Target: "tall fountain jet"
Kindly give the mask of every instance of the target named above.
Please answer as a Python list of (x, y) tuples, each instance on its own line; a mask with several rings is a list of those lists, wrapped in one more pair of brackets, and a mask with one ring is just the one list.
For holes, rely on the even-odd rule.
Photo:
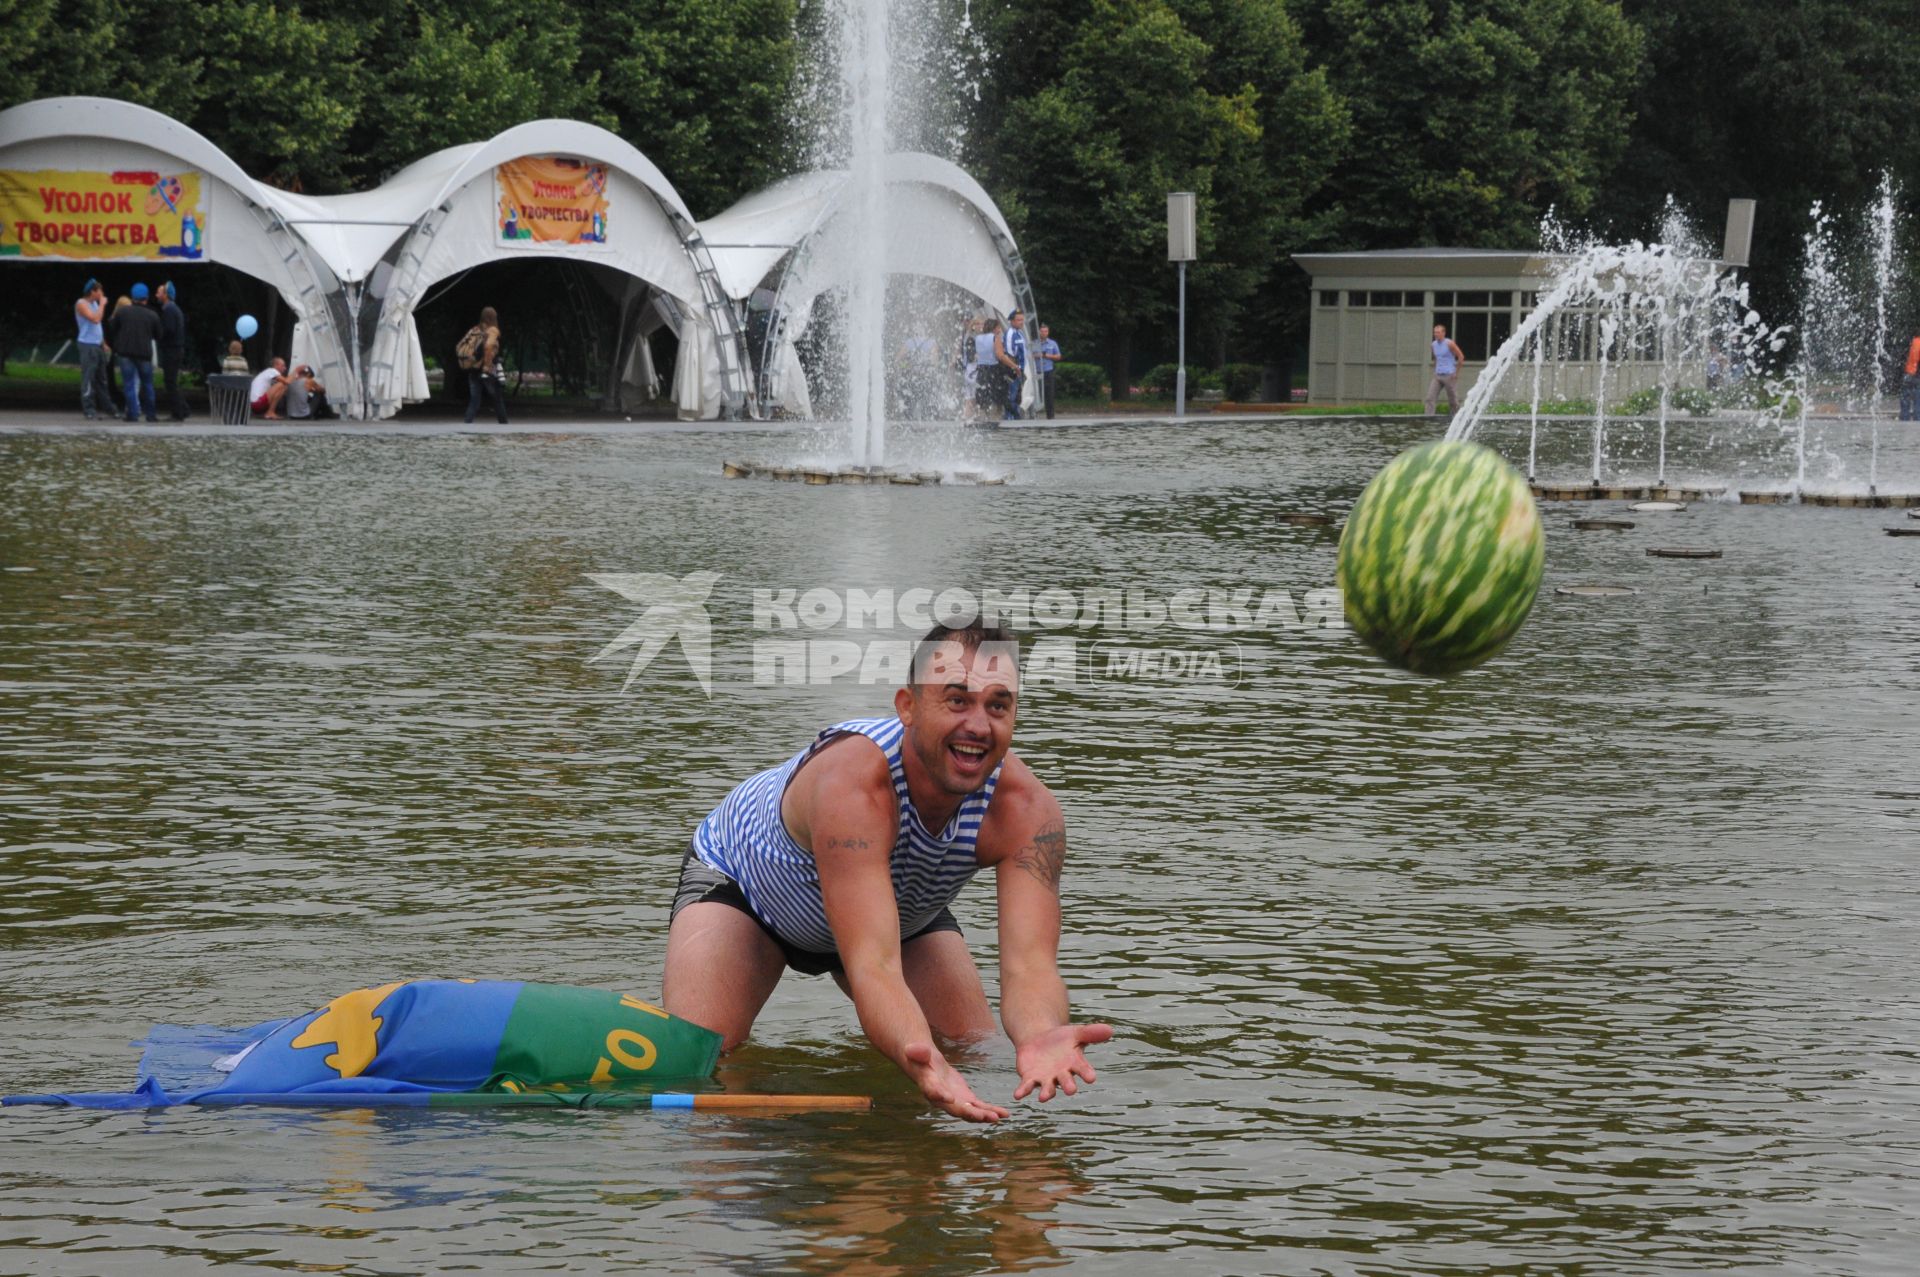
[(890, 98), (889, 0), (839, 0), (842, 72), (849, 148), (846, 229), (842, 241), (848, 288), (844, 327), (850, 440), (855, 465), (875, 468), (885, 462), (886, 366), (884, 324), (887, 276), (886, 157), (889, 150), (888, 121)]

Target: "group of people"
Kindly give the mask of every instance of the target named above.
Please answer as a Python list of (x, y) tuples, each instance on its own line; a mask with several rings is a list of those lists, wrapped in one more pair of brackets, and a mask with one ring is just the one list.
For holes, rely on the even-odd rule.
[[(309, 420), (332, 416), (324, 385), (317, 379), (310, 364), (298, 364), (290, 372), (286, 360), (276, 357), (252, 379), (248, 393), (252, 412), (267, 420)], [(234, 364), (238, 361), (238, 372), (245, 373), (247, 369), (239, 342), (232, 342), (228, 357), (223, 363), (223, 371), (235, 371)]]
[[(1024, 416), (1022, 401), (1029, 351), (1024, 312), (1016, 307), (1004, 322), (996, 316), (970, 321), (963, 338), (958, 362), (964, 378), (963, 419), (971, 424), (994, 420), (1015, 420)], [(1032, 348), (1035, 377), (1035, 408), (1051, 420), (1055, 414), (1053, 382), (1055, 365), (1063, 358), (1058, 343), (1051, 338), (1049, 325), (1041, 324), (1038, 341)]]
[[(81, 405), (85, 419), (94, 420), (103, 415), (123, 415), (126, 421), (158, 423), (157, 399), (163, 396), (173, 422), (183, 422), (191, 416), (180, 381), (187, 347), (187, 322), (174, 283), (162, 283), (150, 291), (145, 283), (136, 283), (109, 308), (105, 290), (97, 279), (89, 279), (73, 308), (81, 370)], [(327, 418), (332, 415), (323, 386), (308, 363), (288, 369), (287, 360), (276, 358), (251, 381), (248, 396), (253, 412), (267, 420)], [(220, 368), (224, 374), (250, 374), (241, 341), (232, 341)], [(113, 386), (113, 372), (119, 373), (120, 392)], [(155, 364), (162, 378), (156, 394)]]
[[(172, 421), (185, 421), (189, 414), (179, 381), (186, 348), (186, 318), (177, 301), (177, 289), (171, 282), (158, 285), (151, 293), (145, 283), (136, 283), (109, 308), (104, 288), (97, 279), (89, 279), (73, 308), (82, 376), (81, 407), (87, 420), (123, 412), (127, 421), (158, 422), (154, 366), (158, 362)], [(112, 375), (117, 365), (122, 391), (117, 404)]]

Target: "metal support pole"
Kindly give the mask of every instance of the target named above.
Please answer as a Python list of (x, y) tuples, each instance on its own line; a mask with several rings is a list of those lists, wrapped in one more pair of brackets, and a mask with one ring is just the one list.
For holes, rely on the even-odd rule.
[(1176, 416), (1183, 418), (1185, 414), (1186, 394), (1185, 338), (1185, 286), (1187, 263), (1183, 260), (1178, 263), (1179, 277), (1179, 304), (1178, 359), (1176, 377)]

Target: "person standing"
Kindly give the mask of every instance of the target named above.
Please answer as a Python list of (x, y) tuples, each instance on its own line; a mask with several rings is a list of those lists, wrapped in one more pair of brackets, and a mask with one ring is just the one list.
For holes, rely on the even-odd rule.
[(135, 283), (129, 294), (131, 304), (118, 307), (110, 320), (105, 334), (107, 343), (116, 352), (121, 372), (126, 405), (126, 420), (133, 423), (143, 415), (147, 422), (156, 423), (152, 355), (161, 334), (160, 315), (147, 305), (148, 289), (144, 283)]
[(1037, 405), (1044, 408), (1045, 417), (1050, 420), (1055, 417), (1054, 386), (1054, 371), (1056, 364), (1062, 357), (1058, 343), (1050, 338), (1050, 326), (1042, 322), (1038, 329), (1039, 340), (1034, 348), (1035, 360), (1038, 379), (1036, 399)]
[(1027, 343), (1024, 331), (1025, 315), (1017, 308), (1009, 313), (1007, 328), (1003, 343), (1003, 363), (1008, 381), (1002, 419), (1011, 420), (1020, 419), (1023, 415), (1021, 407), (1021, 393), (1026, 371)]
[(1449, 416), (1457, 411), (1458, 405), (1456, 390), (1459, 368), (1464, 359), (1461, 349), (1447, 334), (1445, 325), (1434, 325), (1431, 345), (1433, 372), (1424, 405), (1425, 415), (1434, 415), (1441, 390), (1445, 390)]
[(1005, 401), (1004, 387), (1003, 344), (1000, 332), (1001, 322), (996, 315), (984, 321), (984, 326), (974, 337), (975, 404), (979, 412), (978, 420), (982, 423), (992, 421), (995, 406)]
[[(469, 400), (465, 418), (466, 423), (473, 422), (485, 396), (491, 395), (498, 423), (507, 424), (502, 388), (503, 372), (500, 364), (501, 336), (496, 310), (489, 306), (480, 311), (479, 323), (462, 340), (462, 363), (468, 374)], [(471, 342), (472, 354), (465, 353)], [(477, 331), (478, 341), (473, 340)]]
[(1916, 335), (1911, 341), (1905, 362), (1900, 399), (1899, 419), (1903, 421), (1920, 420), (1920, 335)]
[(160, 321), (159, 357), (163, 384), (170, 411), (170, 418), (175, 422), (184, 422), (190, 415), (179, 382), (185, 351), (187, 334), (184, 313), (177, 303), (174, 284), (168, 282), (156, 288), (155, 305)]
[(81, 379), (81, 405), (86, 419), (95, 420), (103, 411), (111, 416), (115, 411), (107, 376), (108, 351), (105, 342), (105, 316), (106, 300), (104, 290), (97, 279), (88, 279), (81, 298), (74, 303), (74, 315), (78, 330), (76, 340), (80, 359)]
[(983, 321), (974, 316), (966, 322), (962, 331), (958, 364), (961, 374), (961, 416), (963, 424), (973, 424), (977, 411), (977, 390), (978, 366), (975, 354), (978, 334), (982, 331)]

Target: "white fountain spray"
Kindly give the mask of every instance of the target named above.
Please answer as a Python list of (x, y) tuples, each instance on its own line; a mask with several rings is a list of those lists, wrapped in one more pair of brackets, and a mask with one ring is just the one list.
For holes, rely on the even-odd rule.
[(847, 398), (850, 438), (856, 466), (880, 466), (885, 458), (886, 364), (883, 348), (887, 277), (886, 161), (888, 152), (889, 56), (887, 0), (840, 0), (842, 73), (845, 79), (849, 152), (845, 209), (858, 233), (844, 237), (848, 290), (843, 329), (847, 359)]
[(1817, 200), (1810, 210), (1812, 225), (1805, 235), (1799, 354), (1792, 378), (1797, 406), (1797, 425), (1795, 435), (1795, 475), (1792, 487), (1793, 498), (1797, 503), (1805, 487), (1808, 423), (1817, 387), (1822, 389), (1850, 360), (1848, 289), (1841, 275), (1834, 219)]
[(1873, 280), (1874, 319), (1868, 401), (1872, 433), (1868, 486), (1869, 494), (1876, 494), (1883, 390), (1888, 381), (1889, 335), (1888, 305), (1896, 274), (1897, 208), (1898, 189), (1889, 172), (1883, 171), (1876, 200), (1869, 213), (1871, 260)]
[(1550, 219), (1542, 224), (1542, 249), (1553, 255), (1550, 286), (1481, 373), (1448, 430), (1449, 439), (1469, 438), (1489, 403), (1499, 395), (1519, 356), (1529, 351), (1533, 357), (1528, 466), (1530, 479), (1536, 471), (1543, 377), (1547, 346), (1554, 346), (1556, 359), (1584, 349), (1589, 333), (1593, 339), (1593, 411), (1590, 420), (1590, 479), (1597, 487), (1606, 481), (1609, 383), (1616, 380), (1631, 390), (1634, 361), (1657, 349), (1661, 438), (1657, 476), (1664, 483), (1667, 469), (1666, 423), (1675, 386), (1704, 375), (1707, 330), (1721, 312), (1731, 312), (1723, 339), (1751, 365), (1764, 350), (1778, 350), (1781, 338), (1746, 306), (1746, 290), (1716, 264), (1677, 211), (1670, 207), (1663, 229), (1667, 242), (1614, 245), (1582, 240)]

